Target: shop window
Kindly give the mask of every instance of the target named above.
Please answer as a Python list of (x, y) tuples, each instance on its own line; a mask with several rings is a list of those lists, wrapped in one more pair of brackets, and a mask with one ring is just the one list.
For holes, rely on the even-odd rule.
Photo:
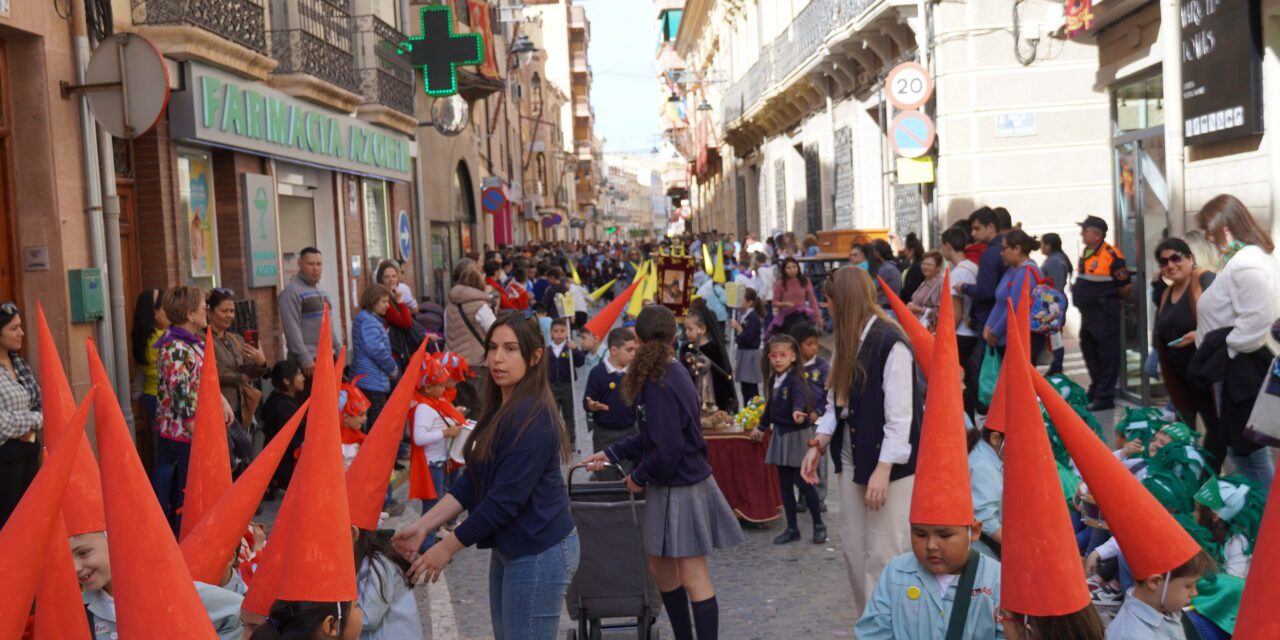
[(1163, 83), (1162, 74), (1157, 73), (1116, 87), (1113, 92), (1115, 127), (1114, 135), (1119, 135), (1127, 132), (1151, 128), (1164, 124), (1163, 95)]
[(389, 214), (387, 187), (384, 181), (365, 179), (363, 183), (365, 207), (364, 213), (367, 263), (372, 271), (381, 261), (391, 257)]
[(215, 201), (212, 181), (213, 169), (210, 153), (202, 150), (181, 149), (178, 155), (179, 208), (184, 217), (184, 234), (186, 241), (189, 284), (208, 289), (218, 286), (218, 256)]

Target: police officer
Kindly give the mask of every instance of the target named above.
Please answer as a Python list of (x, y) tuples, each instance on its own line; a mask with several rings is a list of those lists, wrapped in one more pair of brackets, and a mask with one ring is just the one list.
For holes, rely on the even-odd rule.
[(1105, 241), (1108, 225), (1106, 221), (1096, 216), (1089, 216), (1080, 224), (1083, 243), (1085, 247), (1080, 263), (1080, 271), (1072, 290), (1075, 305), (1079, 308), (1082, 316), (1080, 338), (1082, 354), (1091, 379), (1088, 391), (1090, 411), (1113, 409), (1120, 368), (1124, 358), (1121, 336), (1121, 304), (1130, 292), (1130, 277), (1123, 256), (1120, 251)]

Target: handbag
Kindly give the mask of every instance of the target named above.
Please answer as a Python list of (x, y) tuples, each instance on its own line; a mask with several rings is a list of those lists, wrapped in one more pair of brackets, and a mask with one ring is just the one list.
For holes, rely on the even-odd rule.
[(1272, 359), (1267, 373), (1264, 377), (1244, 430), (1244, 437), (1252, 442), (1269, 447), (1280, 447), (1280, 356)]
[(978, 402), (985, 406), (989, 406), (991, 402), (1000, 373), (1001, 365), (1001, 357), (999, 352), (994, 346), (988, 345), (980, 368), (978, 388)]

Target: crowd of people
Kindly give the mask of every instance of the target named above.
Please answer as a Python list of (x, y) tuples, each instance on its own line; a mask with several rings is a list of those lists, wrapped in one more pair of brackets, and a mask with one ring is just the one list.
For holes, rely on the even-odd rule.
[[(846, 255), (821, 254), (815, 237), (698, 234), (649, 242), (535, 243), (489, 251), (456, 262), (445, 300), (416, 299), (393, 261), (382, 262), (360, 293), (347, 348), (320, 283), (324, 256), (307, 248), (278, 300), (286, 357), (271, 363), (252, 332), (238, 332), (235, 291), (179, 286), (140, 294), (131, 331), (136, 396), (147, 417), (134, 443), (90, 344), (97, 455), (80, 448), (86, 416), (76, 406), (42, 315), (39, 375), (25, 361), (22, 315), (12, 302), (0, 306), (0, 540), (45, 540), (16, 575), (21, 616), (39, 639), (78, 605), (94, 637), (145, 637), (156, 628), (194, 638), (422, 638), (413, 586), (438, 580), (451, 559), (468, 547), (491, 550), (489, 606), (496, 638), (554, 638), (581, 552), (563, 473), (575, 461), (646, 496), (643, 545), (676, 639), (717, 638), (720, 610), (707, 557), (746, 539), (708, 463), (704, 423), (719, 411), (745, 425), (777, 476), (784, 527), (774, 545), (800, 542), (802, 513), (814, 545), (828, 541), (827, 497), (832, 492), (858, 638), (1221, 638), (1274, 622), (1264, 603), (1278, 568), (1254, 561), (1275, 466), (1267, 444), (1280, 443), (1280, 423), (1253, 411), (1260, 394), (1280, 395), (1280, 269), (1270, 237), (1236, 198), (1221, 195), (1204, 205), (1188, 235), (1164, 239), (1154, 250), (1152, 361), (1169, 394), (1168, 407), (1129, 407), (1107, 443), (1094, 412), (1114, 409), (1121, 365), (1122, 307), (1144, 299), (1104, 220), (1091, 216), (1080, 223), (1083, 254), (1073, 261), (1058, 234), (1029, 235), (1004, 208), (983, 207), (942, 232), (935, 251), (913, 234), (852, 245)], [(690, 288), (677, 290), (679, 317), (658, 291), (654, 260), (674, 255), (695, 265)], [(1088, 388), (1063, 375), (1067, 304), (1078, 309)], [(422, 515), (392, 534), (379, 528), (407, 507), (393, 496), (398, 474)], [(271, 530), (251, 522), (262, 501), (284, 497)], [(42, 572), (80, 585), (74, 600), (37, 579)], [(147, 602), (163, 592), (175, 604), (151, 614)], [(578, 442), (578, 415), (585, 416), (591, 442)]]

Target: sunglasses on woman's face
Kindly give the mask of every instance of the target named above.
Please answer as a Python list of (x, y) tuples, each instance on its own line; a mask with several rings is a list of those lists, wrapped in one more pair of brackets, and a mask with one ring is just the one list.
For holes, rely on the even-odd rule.
[(1163, 268), (1171, 264), (1177, 265), (1183, 262), (1185, 256), (1179, 253), (1174, 253), (1166, 257), (1158, 257), (1157, 260), (1159, 267)]

